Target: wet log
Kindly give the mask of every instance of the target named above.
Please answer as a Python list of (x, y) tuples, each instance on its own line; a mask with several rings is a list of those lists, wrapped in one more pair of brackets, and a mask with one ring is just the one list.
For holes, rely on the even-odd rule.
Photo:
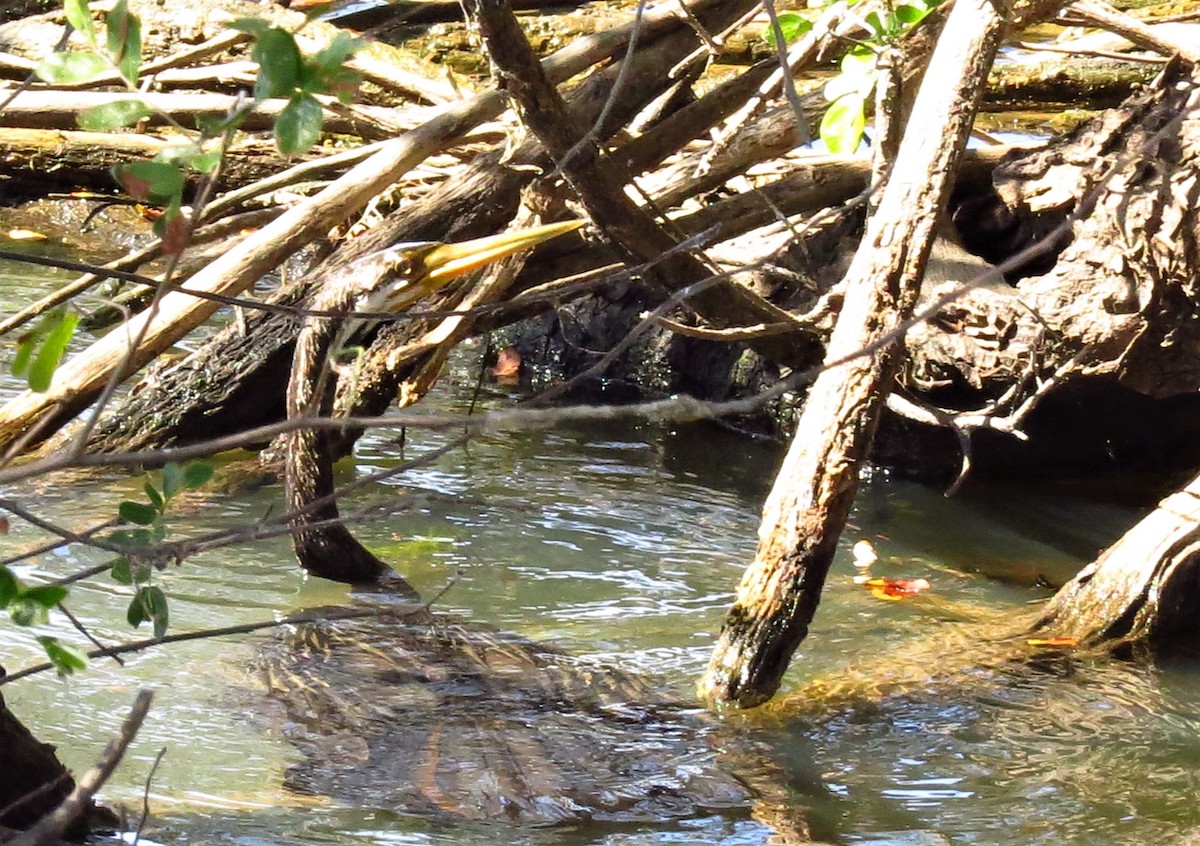
[[(825, 368), (811, 389), (793, 441), (764, 510), (755, 560), (744, 576), (699, 689), (707, 700), (747, 707), (763, 703), (775, 693), (794, 651), (807, 634), (833, 555), (856, 492), (860, 463), (867, 457), (885, 398), (901, 362), (896, 332), (914, 309), (925, 262), (935, 238), (935, 221), (948, 196), (951, 178), (966, 141), (987, 73), (1010, 21), (1004, 11), (987, 2), (959, 3), (952, 10), (914, 105), (910, 125), (922, 127), (920, 133), (906, 134), (889, 179), (849, 271), (843, 307), (828, 346)], [(1030, 21), (1055, 9), (1054, 3), (1021, 6), (1020, 16)]]

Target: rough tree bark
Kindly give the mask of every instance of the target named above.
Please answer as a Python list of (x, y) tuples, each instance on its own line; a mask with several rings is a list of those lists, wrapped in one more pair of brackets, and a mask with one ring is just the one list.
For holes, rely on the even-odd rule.
[[(1157, 88), (1144, 96), (1129, 138), (1113, 167), (1114, 172), (1071, 249), (1090, 253), (1094, 272), (1091, 281), (1107, 298), (1109, 312), (1124, 315), (1124, 333), (1099, 326), (1094, 346), (1107, 354), (1090, 368), (1155, 397), (1194, 394), (1200, 385), (1196, 351), (1200, 338), (1195, 317), (1200, 301), (1196, 268), (1200, 255), (1200, 124), (1200, 70), (1179, 65), (1165, 73)], [(1200, 609), (1200, 480), (1198, 476), (1171, 496), (1057, 593), (1036, 628), (1091, 645), (1110, 642), (1143, 644), (1156, 651), (1195, 651)]]

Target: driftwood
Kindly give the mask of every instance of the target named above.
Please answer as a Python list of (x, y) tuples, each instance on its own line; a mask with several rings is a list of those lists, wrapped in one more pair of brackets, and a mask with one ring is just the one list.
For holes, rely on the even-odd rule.
[[(222, 119), (241, 102), (236, 96), (203, 92), (148, 93), (135, 95), (128, 93), (85, 91), (55, 91), (31, 90), (22, 93), (6, 109), (0, 120), (1, 125), (46, 129), (76, 129), (81, 112), (103, 105), (135, 98), (140, 100), (153, 112), (146, 122), (162, 126), (171, 118), (185, 126), (194, 126), (199, 119)], [(413, 127), (411, 122), (404, 120), (404, 112), (370, 106), (340, 104), (331, 98), (325, 98), (325, 126), (328, 131), (354, 135), (372, 140), (390, 138)], [(287, 105), (286, 99), (262, 100), (246, 118), (245, 129), (252, 130), (269, 128)]]
[[(179, 144), (152, 136), (133, 133), (106, 133), (18, 128), (8, 126), (0, 135), (0, 174), (41, 193), (53, 186), (68, 188), (81, 187), (110, 191), (117, 187), (111, 175), (111, 166), (151, 158), (165, 149)], [(220, 173), (219, 188), (230, 189), (245, 186), (294, 163), (281, 159), (271, 142), (251, 139), (237, 144), (229, 150)], [(312, 160), (325, 151), (319, 149), (306, 154), (304, 158)]]
[[(172, 369), (172, 376), (154, 375), (141, 395), (150, 397), (149, 389), (178, 409), (167, 429), (173, 438), (199, 438), (213, 430), (209, 424), (228, 425), (234, 420), (221, 411), (233, 397), (258, 400), (241, 405), (236, 414), (240, 427), (260, 420), (259, 411), (269, 419), (280, 419), (282, 395), (279, 391), (263, 391), (263, 385), (278, 384), (278, 371), (260, 371), (265, 362), (276, 368), (291, 355), (286, 346), (296, 330), (294, 321), (278, 316), (248, 315), (244, 337), (224, 333), (209, 348)], [(467, 174), (440, 190), (438, 202), (405, 207), (367, 237), (351, 243), (326, 266), (331, 272), (358, 256), (395, 241), (468, 237), (492, 232), (515, 213), (519, 188), (533, 177), (530, 167), (542, 161), (539, 149), (527, 145), (514, 153), (510, 165), (500, 165), (492, 156), (479, 159)], [(691, 31), (664, 12), (643, 21), (640, 60), (648, 63), (642, 73), (644, 91), (649, 95), (655, 84), (665, 82), (671, 66), (694, 47)], [(627, 29), (579, 42), (547, 61), (547, 69), (555, 79), (563, 79), (620, 48)], [(575, 93), (585, 120), (591, 120), (604, 107), (613, 71)], [(196, 408), (179, 408), (175, 386), (191, 395), (207, 396), (213, 405)], [(277, 306), (302, 302), (303, 291), (291, 287), (274, 298)], [(728, 15), (724, 2), (700, 6), (696, 13), (701, 17)], [(618, 104), (617, 121), (628, 119), (639, 107), (636, 100)], [(665, 30), (671, 40), (655, 46), (654, 38)], [(483, 95), (488, 106), (499, 106), (497, 95)], [(0, 410), (0, 436), (5, 432), (7, 415)], [(146, 419), (144, 415), (121, 414), (124, 421)], [(371, 374), (371, 362), (364, 362), (361, 369)], [(29, 420), (29, 413), (20, 408), (21, 420)], [(305, 284), (319, 285), (319, 275)], [(183, 414), (190, 425), (178, 424)], [(207, 385), (214, 387), (211, 394), (202, 387)]]
[[(145, 63), (142, 75), (146, 80), (162, 69), (194, 64), (248, 42), (245, 34), (228, 30), (227, 23), (238, 17), (260, 17), (293, 31), (302, 31), (301, 45), (311, 52), (327, 45), (342, 29), (274, 4), (265, 5), (239, 0), (222, 0), (218, 4), (189, 0), (131, 0), (127, 7), (143, 21), (144, 53), (157, 59)], [(352, 59), (349, 65), (380, 89), (404, 100), (441, 104), (451, 103), (462, 96), (452, 83), (441, 78), (441, 70), (414, 53), (378, 42), (370, 43)], [(54, 49), (62, 35), (65, 18), (60, 7), (39, 16), (26, 17), (0, 27), (0, 48), (23, 58), (40, 61)], [(82, 43), (73, 39), (72, 47)]]

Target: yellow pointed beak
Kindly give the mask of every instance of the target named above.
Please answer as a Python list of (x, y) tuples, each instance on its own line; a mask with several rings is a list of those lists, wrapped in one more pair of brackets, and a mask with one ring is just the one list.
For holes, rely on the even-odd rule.
[(420, 258), (424, 280), (436, 287), (474, 270), (524, 249), (538, 245), (562, 234), (581, 228), (586, 223), (580, 219), (550, 224), (452, 244), (438, 244)]

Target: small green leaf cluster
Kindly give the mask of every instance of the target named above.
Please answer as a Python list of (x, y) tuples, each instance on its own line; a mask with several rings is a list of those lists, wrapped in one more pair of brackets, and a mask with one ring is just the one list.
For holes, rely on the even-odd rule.
[[(67, 597), (68, 589), (60, 585), (24, 586), (8, 566), (0, 566), (0, 607), (7, 610), (14, 624), (24, 627), (43, 624), (48, 621), (48, 613)], [(63, 643), (51, 636), (38, 636), (37, 640), (60, 675), (64, 676), (85, 668), (87, 661), (86, 655), (79, 649)]]
[[(777, 15), (776, 19), (779, 30), (783, 37), (784, 43), (792, 43), (807, 34), (812, 29), (813, 25), (808, 19), (794, 12), (784, 12)], [(774, 27), (768, 27), (764, 34), (764, 39), (771, 47), (778, 47), (778, 42), (776, 35), (776, 31)]]
[(361, 41), (345, 33), (339, 33), (330, 44), (311, 57), (303, 56), (293, 33), (256, 18), (243, 18), (233, 22), (229, 26), (254, 36), (255, 42), (251, 57), (260, 65), (254, 91), (255, 101), (271, 98), (286, 98), (288, 102), (275, 123), (274, 136), (278, 150), (285, 155), (302, 153), (316, 144), (323, 124), (323, 109), (315, 94), (332, 94), (343, 102), (350, 102), (360, 83), (361, 75), (345, 67), (346, 60), (361, 46)]
[[(866, 12), (860, 19), (869, 36), (861, 40), (844, 55), (839, 66), (839, 74), (826, 84), (823, 95), (830, 104), (822, 118), (819, 135), (828, 150), (835, 154), (852, 153), (860, 146), (865, 129), (867, 105), (879, 79), (878, 57), (907, 32), (920, 23), (940, 4), (941, 0), (909, 0), (897, 5), (885, 0), (881, 7)], [(782, 13), (776, 18), (785, 41), (790, 43), (810, 31), (813, 25), (796, 13)], [(774, 28), (769, 28), (764, 37), (772, 46), (777, 43)], [(847, 7), (871, 4), (874, 0), (845, 0)]]
[(207, 462), (192, 462), (183, 467), (173, 462), (165, 465), (161, 474), (161, 487), (147, 481), (143, 486), (146, 502), (127, 500), (120, 503), (118, 513), (122, 520), (139, 528), (111, 532), (107, 540), (128, 550), (126, 554), (115, 559), (111, 565), (110, 576), (120, 584), (134, 587), (135, 593), (127, 609), (127, 621), (135, 628), (146, 622), (152, 623), (155, 638), (164, 636), (169, 626), (169, 609), (166, 595), (159, 586), (150, 583), (156, 568), (149, 556), (138, 554), (165, 539), (167, 532), (164, 517), (173, 498), (182, 491), (200, 488), (212, 478), (214, 466)]
[(141, 28), (139, 19), (128, 11), (126, 0), (118, 0), (106, 18), (105, 44), (102, 50), (87, 0), (64, 0), (64, 10), (69, 24), (82, 35), (88, 45), (86, 49), (66, 52), (55, 52), (40, 64), (35, 73), (42, 79), (50, 84), (77, 84), (87, 82), (115, 69), (129, 86), (135, 86), (140, 70), (142, 58)]
[(79, 318), (75, 312), (60, 307), (45, 314), (35, 326), (20, 337), (11, 367), (13, 375), (19, 378), (25, 378), (30, 389), (35, 392), (44, 392), (49, 388), (53, 375), (62, 359), (78, 324)]
[[(318, 141), (324, 116), (316, 94), (332, 94), (347, 103), (356, 91), (362, 77), (344, 64), (362, 42), (343, 32), (314, 56), (303, 57), (293, 34), (260, 19), (246, 18), (235, 21), (232, 27), (255, 36), (252, 58), (260, 64), (253, 102), (276, 97), (289, 99), (276, 121), (274, 131), (277, 148), (285, 155), (303, 153)], [(240, 126), (250, 108), (243, 108), (217, 119), (199, 121), (200, 137), (195, 143), (168, 148), (150, 161), (114, 166), (113, 178), (134, 198), (164, 207), (164, 213), (155, 222), (154, 233), (163, 239), (166, 254), (177, 254), (185, 244), (187, 229), (182, 200), (186, 168), (212, 175), (222, 158), (224, 145), (221, 139)], [(137, 16), (129, 12), (126, 0), (118, 0), (107, 16), (103, 47), (86, 0), (64, 0), (66, 18), (88, 43), (85, 49), (54, 53), (39, 65), (36, 74), (50, 84), (81, 84), (115, 71), (129, 90), (135, 93), (142, 62), (141, 24)], [(135, 97), (107, 102), (80, 113), (79, 125), (89, 131), (112, 131), (130, 126), (151, 116), (152, 111), (142, 99)]]

